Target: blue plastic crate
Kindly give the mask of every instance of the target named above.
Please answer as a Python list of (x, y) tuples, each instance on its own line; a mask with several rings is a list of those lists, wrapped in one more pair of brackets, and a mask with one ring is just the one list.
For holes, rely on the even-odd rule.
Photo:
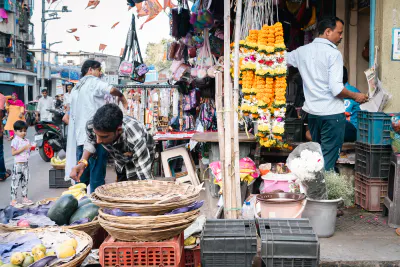
[(358, 126), (357, 141), (365, 144), (376, 145), (391, 145), (390, 129), (391, 131), (391, 116), (386, 114), (382, 112), (376, 112), (358, 111)]

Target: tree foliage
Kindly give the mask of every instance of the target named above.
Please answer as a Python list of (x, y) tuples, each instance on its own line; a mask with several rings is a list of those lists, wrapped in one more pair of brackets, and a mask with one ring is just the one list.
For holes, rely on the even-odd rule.
[(146, 48), (146, 53), (145, 62), (147, 66), (153, 65), (157, 71), (160, 71), (165, 69), (169, 69), (172, 63), (172, 62), (167, 60), (166, 56), (167, 52), (167, 44), (171, 42), (172, 41), (167, 39), (162, 39), (160, 42), (156, 43), (148, 43), (147, 47)]

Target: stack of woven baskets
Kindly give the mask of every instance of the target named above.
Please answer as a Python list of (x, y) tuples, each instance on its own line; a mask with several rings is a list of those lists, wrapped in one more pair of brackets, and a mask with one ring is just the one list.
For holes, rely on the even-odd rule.
[(146, 242), (165, 240), (178, 235), (193, 223), (199, 215), (200, 211), (196, 201), (200, 194), (201, 188), (186, 184), (182, 184), (175, 182), (170, 182), (150, 180), (144, 181), (130, 181), (103, 185), (97, 189), (92, 195), (92, 202), (100, 207), (99, 214), (99, 221), (101, 225), (110, 235), (119, 240), (125, 241)]

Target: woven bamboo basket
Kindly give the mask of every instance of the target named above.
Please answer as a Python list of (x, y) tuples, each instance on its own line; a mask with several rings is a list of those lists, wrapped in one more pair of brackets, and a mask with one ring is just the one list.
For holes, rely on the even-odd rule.
[[(93, 246), (93, 241), (91, 237), (87, 234), (81, 231), (79, 231), (63, 228), (59, 228), (64, 231), (68, 232), (81, 239), (87, 240), (88, 244), (88, 245), (79, 255), (74, 257), (70, 262), (61, 264), (62, 265), (57, 265), (57, 267), (73, 267), (80, 266), (89, 254)], [(42, 228), (40, 229), (34, 229), (21, 231), (21, 233), (26, 232), (31, 232), (36, 233), (46, 231), (46, 229)]]
[(197, 200), (199, 196), (195, 196), (191, 198), (185, 199), (178, 202), (169, 203), (165, 204), (132, 204), (122, 203), (110, 202), (104, 201), (99, 199), (94, 192), (91, 196), (92, 203), (100, 207), (100, 208), (104, 208), (115, 209), (115, 208), (120, 209), (125, 212), (134, 212), (144, 216), (158, 215), (162, 215), (171, 211), (177, 208), (188, 206), (192, 204)]
[(95, 193), (101, 201), (135, 204), (153, 204), (164, 201), (169, 202), (180, 201), (180, 199), (191, 198), (199, 195), (201, 189), (191, 185), (177, 182), (173, 182), (150, 180), (145, 180), (141, 181), (130, 181), (107, 184), (96, 188)]
[(189, 223), (193, 223), (199, 215), (193, 215), (187, 218), (175, 221), (172, 221), (154, 224), (124, 224), (118, 223), (111, 221), (106, 220), (100, 216), (99, 220), (100, 224), (108, 224), (109, 226), (123, 230), (133, 230), (142, 231), (146, 230), (149, 231), (156, 232), (160, 230), (165, 230), (171, 228), (177, 227), (188, 224)]
[[(87, 234), (92, 238), (95, 238), (97, 233), (101, 226), (100, 226), (97, 216), (93, 221), (86, 223), (78, 225), (72, 226), (61, 226), (64, 228), (72, 230), (81, 231), (85, 232)], [(26, 230), (28, 229), (24, 227), (12, 226), (5, 224), (1, 224), (0, 222), (0, 233), (12, 232), (17, 231)], [(37, 202), (40, 204), (44, 204), (50, 201), (55, 201), (59, 198), (48, 198)], [(56, 227), (58, 226), (53, 226)]]
[(142, 230), (136, 229), (132, 230), (116, 228), (113, 224), (103, 220), (101, 220), (100, 224), (108, 233), (116, 239), (124, 241), (135, 242), (155, 242), (164, 240), (169, 239), (180, 234), (182, 232), (192, 224), (192, 222), (182, 225), (174, 227), (166, 227), (166, 229), (161, 228), (159, 229), (155, 228), (150, 230)]
[(200, 209), (178, 214), (167, 215), (149, 216), (140, 216), (136, 217), (122, 216), (115, 216), (104, 213), (100, 208), (99, 210), (99, 217), (107, 221), (122, 224), (148, 225), (152, 225), (164, 223), (173, 222), (186, 219), (194, 215), (198, 216), (200, 212)]

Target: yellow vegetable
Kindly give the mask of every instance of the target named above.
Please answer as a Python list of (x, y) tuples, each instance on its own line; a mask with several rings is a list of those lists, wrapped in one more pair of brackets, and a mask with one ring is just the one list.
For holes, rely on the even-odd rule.
[(44, 258), (45, 256), (46, 258), (45, 252), (44, 252), (41, 250), (37, 250), (36, 253), (33, 254), (33, 257), (35, 262), (40, 260)]
[(78, 243), (79, 242), (75, 241), (77, 240), (72, 238), (62, 243), (62, 245), (68, 246), (72, 246), (74, 249), (75, 250), (77, 249)]
[(79, 183), (74, 185), (70, 187), (69, 186), (69, 190), (78, 189), (85, 189), (87, 188), (86, 184), (82, 183)]
[(32, 254), (37, 254), (37, 252), (42, 251), (44, 253), (46, 253), (46, 247), (42, 244), (38, 244), (40, 245), (36, 245), (32, 250)]
[(46, 257), (49, 256), (56, 256), (56, 255), (55, 251), (49, 250), (48, 252), (47, 250)]
[(20, 252), (15, 252), (17, 253), (13, 253), (11, 257), (10, 262), (11, 263), (15, 265), (21, 265), (23, 262), (25, 258), (23, 254)]
[(188, 246), (193, 245), (196, 243), (196, 238), (192, 236), (191, 236), (184, 241), (184, 246)]
[(76, 254), (76, 250), (71, 246), (69, 245), (65, 245), (63, 244), (59, 246), (57, 250), (57, 254), (58, 258), (62, 259), (71, 257), (75, 255)]

